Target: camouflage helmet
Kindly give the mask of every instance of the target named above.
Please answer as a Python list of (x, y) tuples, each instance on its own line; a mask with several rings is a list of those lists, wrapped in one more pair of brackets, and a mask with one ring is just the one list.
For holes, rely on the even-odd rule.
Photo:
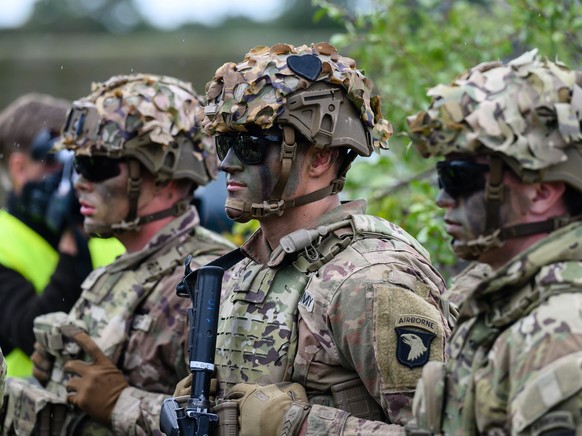
[(507, 63), (487, 62), (478, 65), (456, 78), (450, 85), (438, 85), (427, 92), (433, 98), (429, 109), (408, 117), (409, 133), (413, 144), (424, 157), (450, 155), (488, 155), (490, 159), (490, 174), (485, 191), (487, 234), (472, 243), (472, 254), (477, 255), (509, 238), (550, 231), (562, 226), (575, 219), (566, 217), (537, 223), (522, 224), (500, 229), (499, 206), (505, 196), (502, 179), (503, 165), (507, 166), (525, 183), (561, 181), (582, 192), (582, 135), (580, 123), (582, 119), (582, 74), (569, 68), (562, 63), (540, 58), (534, 49)]
[[(297, 47), (287, 44), (277, 44), (271, 47), (259, 46), (249, 51), (241, 63), (226, 63), (216, 71), (214, 79), (206, 85), (208, 103), (204, 110), (203, 127), (208, 134), (232, 132), (244, 132), (251, 126), (266, 130), (277, 124), (290, 124), (310, 141), (319, 146), (347, 146), (360, 155), (368, 156), (377, 148), (388, 148), (388, 140), (393, 132), (389, 122), (381, 117), (379, 96), (371, 96), (373, 84), (357, 67), (353, 59), (339, 55), (335, 47), (324, 41), (310, 46), (304, 45)], [(332, 88), (331, 92), (322, 92), (321, 88)], [(312, 91), (316, 95), (305, 94), (304, 91)], [(344, 94), (348, 101), (344, 102)]]
[[(381, 114), (379, 96), (372, 96), (372, 82), (358, 69), (353, 59), (339, 55), (335, 47), (325, 42), (296, 47), (288, 44), (277, 44), (271, 47), (259, 46), (249, 51), (242, 62), (225, 64), (217, 70), (213, 79), (206, 86), (207, 105), (202, 115), (202, 126), (208, 135), (246, 132), (270, 129), (275, 126), (282, 129), (281, 160), (283, 169), (281, 175), (268, 200), (261, 203), (242, 203), (227, 199), (227, 208), (243, 211), (238, 222), (274, 214), (281, 215), (284, 210), (318, 200), (341, 191), (351, 162), (357, 155), (368, 156), (375, 150), (388, 148), (388, 140), (392, 133), (392, 126)], [(296, 131), (316, 148), (341, 147), (348, 150), (337, 177), (328, 187), (288, 202), (281, 199), (296, 152)]]
[(582, 174), (579, 170), (582, 160), (580, 149), (582, 138), (580, 123), (582, 116), (582, 75), (571, 70), (561, 63), (540, 59), (535, 49), (506, 64), (494, 62), (480, 64), (459, 77), (450, 85), (439, 85), (429, 90), (428, 95), (434, 99), (429, 109), (407, 118), (413, 143), (423, 156), (445, 156), (451, 153), (472, 154), (494, 154), (500, 156), (524, 182), (547, 181), (564, 181), (582, 192)]
[(116, 159), (126, 159), (128, 166), (128, 186), (129, 212), (121, 222), (110, 224), (84, 224), (90, 234), (104, 236), (131, 231), (138, 231), (143, 224), (173, 215), (178, 216), (187, 209), (190, 198), (183, 198), (171, 207), (145, 216), (138, 216), (138, 203), (142, 181), (140, 164), (153, 175), (156, 182), (182, 179), (194, 181), (194, 186), (204, 185), (216, 177), (218, 160), (212, 142), (201, 130), (196, 117), (196, 111), (203, 105), (203, 101), (195, 92), (190, 84), (171, 77), (146, 74), (114, 76), (105, 82), (94, 84), (90, 96), (74, 101), (58, 146), (74, 150), (76, 156), (104, 156)]
[(198, 185), (204, 185), (217, 176), (217, 158), (213, 145), (203, 133), (196, 119), (196, 110), (203, 105), (203, 100), (194, 91), (191, 84), (171, 77), (146, 74), (114, 76), (105, 82), (92, 84), (92, 94), (74, 102), (63, 131), (61, 143), (64, 147), (74, 150), (76, 155), (100, 155), (115, 158), (135, 158), (159, 181), (174, 179), (190, 179)]

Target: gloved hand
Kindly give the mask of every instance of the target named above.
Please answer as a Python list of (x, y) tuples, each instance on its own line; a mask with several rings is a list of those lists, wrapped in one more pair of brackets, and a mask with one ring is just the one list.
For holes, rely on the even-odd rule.
[(188, 376), (181, 380), (180, 380), (176, 386), (173, 396), (174, 397), (188, 396), (191, 394), (192, 380), (192, 374), (189, 374)]
[(33, 376), (39, 381), (42, 386), (46, 386), (50, 380), (52, 369), (54, 362), (54, 356), (50, 355), (39, 342), (34, 342), (34, 348), (35, 350), (31, 356), (31, 358), (33, 365)]
[(74, 375), (66, 385), (68, 396), (67, 400), (82, 410), (94, 419), (103, 424), (110, 425), (112, 412), (121, 393), (129, 385), (121, 372), (105, 355), (94, 341), (84, 332), (79, 330), (71, 337), (86, 353), (94, 362), (90, 363), (79, 360), (71, 360), (65, 363), (63, 372)]
[(310, 409), (307, 396), (303, 386), (297, 383), (281, 383), (262, 386), (255, 384), (242, 384), (235, 385), (229, 393), (226, 399), (237, 401), (239, 408), (239, 436), (280, 435), (285, 428), (287, 434), (297, 434)]

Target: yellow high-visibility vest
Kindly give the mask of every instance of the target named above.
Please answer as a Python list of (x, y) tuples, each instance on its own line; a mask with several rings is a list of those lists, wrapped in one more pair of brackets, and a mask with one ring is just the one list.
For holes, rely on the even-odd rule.
[[(21, 221), (4, 210), (0, 210), (0, 264), (17, 272), (33, 285), (37, 294), (41, 294), (48, 283), (57, 266), (59, 259), (59, 254), (45, 239)], [(113, 261), (117, 256), (126, 250), (116, 238), (103, 239), (93, 238), (89, 242), (89, 246), (93, 268), (104, 266)], [(32, 373), (32, 363), (27, 355), (21, 350), (15, 347), (5, 358), (9, 377), (30, 377)]]

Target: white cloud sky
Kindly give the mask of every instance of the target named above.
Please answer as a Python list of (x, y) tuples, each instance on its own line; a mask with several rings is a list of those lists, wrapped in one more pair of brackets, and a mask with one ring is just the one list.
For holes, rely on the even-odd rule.
[(17, 27), (23, 24), (28, 18), (32, 11), (35, 0), (0, 0), (0, 27)]
[[(203, 22), (210, 25), (217, 24), (222, 20), (230, 16), (242, 15), (260, 21), (266, 20), (276, 17), (278, 13), (283, 7), (285, 0), (154, 0), (135, 0), (135, 3), (147, 20), (154, 26), (166, 29), (173, 29), (189, 22)], [(0, 0), (0, 27), (17, 27), (23, 24), (31, 13), (36, 0)]]

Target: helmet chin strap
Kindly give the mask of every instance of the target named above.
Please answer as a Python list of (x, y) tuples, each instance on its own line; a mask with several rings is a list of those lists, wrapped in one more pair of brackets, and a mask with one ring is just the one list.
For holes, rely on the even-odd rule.
[(140, 191), (140, 186), (142, 181), (141, 174), (141, 167), (139, 161), (132, 159), (128, 159), (128, 186), (127, 190), (129, 202), (129, 210), (125, 219), (121, 222), (110, 224), (98, 225), (93, 228), (87, 229), (90, 234), (104, 238), (131, 231), (139, 231), (142, 225), (171, 216), (178, 216), (186, 212), (189, 203), (187, 199), (178, 202), (169, 208), (147, 215), (138, 217), (137, 214)]
[(576, 216), (560, 216), (537, 222), (518, 224), (500, 229), (500, 207), (505, 198), (505, 191), (502, 183), (503, 175), (503, 160), (499, 157), (493, 155), (490, 159), (490, 176), (485, 190), (486, 214), (486, 234), (464, 243), (457, 243), (453, 250), (457, 256), (467, 260), (477, 260), (481, 254), (491, 249), (501, 247), (507, 239), (515, 238), (543, 233), (549, 233), (574, 222), (582, 220), (582, 215)]
[(339, 176), (330, 183), (330, 185), (305, 195), (289, 200), (282, 200), (281, 198), (286, 186), (297, 150), (297, 146), (294, 128), (288, 125), (282, 126), (283, 132), (283, 141), (281, 145), (281, 175), (271, 194), (270, 199), (261, 203), (255, 203), (227, 198), (225, 204), (225, 208), (242, 212), (232, 219), (238, 222), (246, 222), (252, 219), (258, 219), (274, 215), (281, 216), (285, 210), (320, 200), (328, 196), (339, 193), (343, 188), (345, 181), (345, 176), (350, 167), (351, 163), (356, 156), (355, 152), (350, 151), (346, 156), (345, 162), (339, 172)]

